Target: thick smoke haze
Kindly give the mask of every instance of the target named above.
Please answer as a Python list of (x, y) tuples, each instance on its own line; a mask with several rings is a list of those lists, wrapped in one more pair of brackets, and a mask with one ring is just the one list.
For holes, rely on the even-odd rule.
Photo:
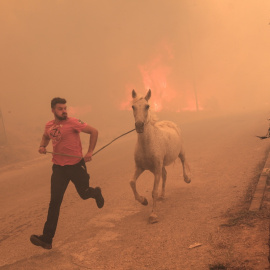
[[(269, 239), (269, 182), (265, 180), (269, 162), (270, 139), (261, 140), (257, 137), (269, 135), (270, 117), (270, 0), (0, 0), (0, 192), (1, 218), (0, 233), (0, 269), (33, 269), (39, 265), (41, 269), (256, 269), (268, 269)], [(98, 209), (98, 197), (85, 201), (91, 189), (82, 188), (86, 183), (72, 166), (63, 171), (73, 179), (67, 188), (62, 202), (60, 185), (66, 182), (59, 168), (54, 167), (54, 174), (60, 181), (51, 190), (52, 156), (52, 141), (46, 147), (46, 155), (38, 152), (46, 122), (54, 119), (51, 109), (51, 100), (55, 97), (66, 98), (68, 115), (79, 119), (99, 130), (93, 161), (86, 163), (90, 187), (100, 187), (105, 200), (104, 208)], [(150, 128), (140, 146), (137, 154), (141, 168), (147, 168), (151, 158), (153, 165), (151, 171), (161, 171), (156, 164), (162, 164), (162, 182), (148, 170), (139, 176), (134, 159), (137, 137), (131, 105), (133, 88), (139, 94), (145, 95), (151, 88), (150, 110), (155, 112), (158, 119), (172, 121), (181, 127), (181, 142), (172, 147), (169, 142), (175, 142), (172, 125), (160, 124), (160, 130), (167, 131), (161, 136)], [(47, 207), (56, 208), (58, 203), (62, 203), (52, 252), (42, 251), (29, 241), (30, 235), (40, 235), (47, 216)], [(86, 155), (89, 148), (89, 134), (81, 132), (82, 154)], [(55, 150), (56, 154), (64, 154), (67, 140)], [(158, 203), (153, 202), (156, 184), (160, 185)], [(156, 212), (151, 210), (156, 205), (159, 222), (154, 225)], [(170, 160), (174, 160), (170, 166), (163, 167)], [(258, 209), (247, 209), (254, 203)], [(45, 227), (43, 239), (48, 240)], [(187, 184), (187, 173), (192, 183)], [(179, 149), (180, 153), (175, 153), (172, 148)], [(137, 185), (138, 194), (132, 192)], [(96, 188), (90, 195), (97, 194)]]
[[(208, 111), (242, 111), (269, 108), (270, 88), (269, 72), (270, 68), (270, 2), (266, 0), (257, 1), (213, 0), (158, 1), (154, 0), (141, 1), (125, 0), (73, 1), (69, 0), (45, 1), (30, 0), (22, 1), (7, 0), (0, 3), (0, 27), (1, 81), (0, 104), (6, 129), (18, 127), (36, 129), (42, 133), (45, 122), (51, 119), (50, 100), (58, 95), (67, 99), (71, 115), (77, 116), (95, 126), (108, 126), (116, 116), (121, 127), (123, 109), (127, 112), (132, 88), (143, 94), (150, 87), (153, 95), (152, 101), (156, 110), (178, 112), (198, 109)], [(125, 125), (121, 128), (125, 130), (130, 127)]]

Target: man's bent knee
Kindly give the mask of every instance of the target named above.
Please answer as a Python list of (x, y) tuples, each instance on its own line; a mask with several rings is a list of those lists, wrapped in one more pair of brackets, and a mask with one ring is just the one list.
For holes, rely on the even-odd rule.
[(89, 188), (91, 187), (87, 188), (86, 190), (78, 191), (80, 197), (84, 200), (88, 199), (89, 198), (93, 198), (94, 196), (93, 192), (93, 188)]

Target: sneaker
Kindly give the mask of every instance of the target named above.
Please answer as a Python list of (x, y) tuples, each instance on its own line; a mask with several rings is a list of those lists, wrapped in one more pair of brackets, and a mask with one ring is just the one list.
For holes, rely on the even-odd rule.
[(102, 208), (104, 205), (104, 199), (101, 193), (101, 189), (100, 187), (96, 187), (94, 190), (95, 194), (95, 197), (94, 197), (96, 201), (97, 206), (98, 208)]
[(45, 239), (47, 238), (43, 235), (37, 236), (39, 235), (31, 235), (30, 239), (31, 243), (37, 246), (40, 246), (45, 249), (52, 249), (52, 240)]

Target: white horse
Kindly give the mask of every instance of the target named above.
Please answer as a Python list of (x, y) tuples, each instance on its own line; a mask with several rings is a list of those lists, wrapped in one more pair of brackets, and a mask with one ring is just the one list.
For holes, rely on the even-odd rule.
[(136, 182), (139, 176), (146, 170), (151, 171), (154, 175), (154, 185), (152, 193), (153, 203), (153, 207), (152, 212), (149, 218), (149, 222), (152, 223), (158, 222), (156, 211), (156, 204), (158, 197), (158, 188), (161, 176), (162, 176), (162, 190), (160, 199), (163, 199), (165, 195), (165, 186), (167, 173), (165, 167), (171, 164), (178, 158), (182, 161), (184, 181), (187, 183), (191, 182), (189, 166), (186, 161), (181, 136), (181, 131), (175, 123), (168, 121), (158, 121), (150, 114), (148, 101), (151, 96), (151, 90), (148, 91), (145, 97), (138, 97), (134, 89), (132, 95), (133, 100), (132, 105), (135, 122), (135, 128), (138, 135), (137, 145), (136, 143), (134, 158), (136, 167), (133, 179), (130, 183), (132, 189), (136, 200), (138, 200), (142, 205), (147, 205), (149, 201), (144, 197), (139, 195), (136, 189)]

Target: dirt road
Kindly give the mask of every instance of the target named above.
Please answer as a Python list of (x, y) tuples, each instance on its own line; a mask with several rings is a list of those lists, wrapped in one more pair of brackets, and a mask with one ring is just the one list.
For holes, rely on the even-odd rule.
[[(166, 169), (168, 173), (166, 195), (166, 200), (158, 204), (159, 223), (153, 224), (147, 223), (152, 204), (151, 195), (154, 177), (146, 171), (138, 181), (138, 191), (146, 196), (151, 205), (145, 207), (135, 201), (129, 183), (133, 173), (133, 151), (136, 140), (136, 134), (132, 133), (118, 141), (95, 156), (93, 161), (87, 165), (91, 175), (91, 186), (101, 186), (105, 199), (104, 209), (97, 209), (94, 200), (83, 201), (79, 198), (72, 183), (68, 188), (62, 205), (58, 228), (53, 244), (53, 249), (48, 251), (32, 245), (29, 240), (30, 234), (40, 234), (47, 214), (49, 195), (51, 169), (50, 156), (45, 156), (33, 162), (27, 162), (0, 170), (0, 203), (1, 207), (0, 234), (0, 269), (102, 269), (135, 270), (149, 269), (168, 270), (175, 269), (184, 270), (225, 269), (267, 269), (268, 248), (267, 244), (268, 234), (265, 219), (248, 216), (241, 218), (250, 199), (250, 194), (259, 176), (269, 145), (269, 140), (260, 141), (254, 135), (265, 135), (268, 114), (261, 112), (188, 120), (170, 119), (180, 123), (183, 134), (187, 156), (192, 172), (192, 183), (186, 184), (183, 180), (180, 160)], [(231, 222), (248, 218), (251, 222)], [(194, 249), (189, 246), (197, 243), (202, 244)]]

